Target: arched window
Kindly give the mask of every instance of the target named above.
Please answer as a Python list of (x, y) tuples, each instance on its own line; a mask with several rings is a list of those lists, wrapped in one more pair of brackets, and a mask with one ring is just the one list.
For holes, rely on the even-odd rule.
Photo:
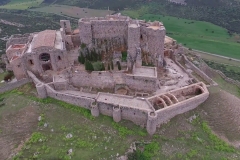
[(42, 53), (40, 56), (40, 60), (43, 61), (49, 61), (50, 59), (50, 54), (46, 53)]
[(58, 60), (61, 60), (61, 56), (58, 56)]

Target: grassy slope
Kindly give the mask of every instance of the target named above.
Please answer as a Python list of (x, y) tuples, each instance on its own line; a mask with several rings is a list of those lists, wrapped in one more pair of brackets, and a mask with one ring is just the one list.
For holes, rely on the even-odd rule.
[(40, 5), (43, 1), (44, 0), (11, 0), (11, 2), (6, 4), (7, 5), (0, 6), (0, 8), (7, 9), (16, 9), (23, 10), (27, 9), (31, 7), (36, 7)]
[[(207, 22), (189, 20), (168, 16), (145, 14), (138, 16), (142, 14), (136, 13), (140, 10), (136, 11), (123, 11), (123, 13), (132, 17), (137, 18), (154, 21), (155, 20), (162, 21), (167, 31), (167, 34), (175, 39), (180, 43), (185, 44), (187, 47), (208, 52), (217, 54), (229, 57), (236, 58), (240, 59), (240, 44), (234, 41), (232, 37), (229, 36), (226, 29), (220, 27)], [(144, 13), (144, 8), (139, 11)], [(211, 32), (214, 31), (214, 33)]]
[[(13, 92), (1, 95), (7, 105), (0, 108), (0, 116), (11, 112), (13, 113), (17, 112), (16, 106), (11, 104), (17, 104), (18, 98), (13, 99), (12, 97), (17, 97), (22, 99), (21, 104), (27, 103), (32, 105), (37, 104), (39, 107), (38, 111), (42, 116), (42, 120), (38, 123), (38, 127), (34, 132), (19, 154), (19, 159), (30, 159), (34, 157), (40, 159), (69, 159), (67, 152), (70, 148), (73, 149), (73, 155), (71, 155), (71, 159), (99, 159), (103, 158), (108, 159), (115, 159), (114, 157), (118, 154), (122, 155), (133, 141), (151, 141), (158, 145), (147, 151), (152, 155), (152, 159), (209, 159), (217, 160), (222, 159), (236, 159), (240, 156), (237, 150), (235, 150), (212, 134), (209, 128), (200, 115), (196, 120), (189, 122), (189, 117), (202, 113), (201, 107), (190, 112), (177, 116), (166, 124), (162, 125), (155, 135), (151, 137), (147, 135), (145, 129), (142, 129), (131, 122), (122, 120), (119, 124), (113, 122), (112, 117), (102, 116), (92, 119), (89, 110), (83, 110), (55, 100), (49, 99), (43, 101), (36, 98), (32, 95), (37, 91), (32, 90), (30, 85), (26, 85)], [(0, 137), (6, 135), (4, 128), (0, 127), (1, 130)], [(65, 139), (68, 133), (72, 133), (73, 137), (69, 139)], [(48, 124), (48, 127), (43, 127), (44, 122)], [(34, 156), (34, 152), (39, 154)], [(8, 134), (12, 135), (13, 133), (9, 132)], [(42, 142), (38, 141), (42, 138)]]

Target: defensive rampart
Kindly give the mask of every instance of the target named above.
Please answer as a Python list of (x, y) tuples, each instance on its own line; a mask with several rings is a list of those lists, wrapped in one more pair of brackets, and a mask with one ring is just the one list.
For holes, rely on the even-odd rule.
[(0, 87), (0, 93), (4, 93), (4, 92), (12, 90), (21, 86), (25, 84), (26, 84), (32, 80), (29, 79), (23, 79), (12, 83), (8, 83), (3, 86)]
[(215, 82), (208, 76), (202, 71), (191, 62), (190, 62), (186, 56), (184, 55), (181, 56), (183, 57), (185, 64), (186, 64), (197, 74), (201, 77), (208, 83), (211, 85), (217, 85), (216, 82)]
[[(28, 72), (30, 77), (33, 78), (33, 81), (36, 85), (37, 91), (40, 98), (52, 97), (53, 98), (91, 110), (91, 114), (96, 117), (100, 114), (112, 116), (114, 121), (118, 122), (122, 119), (130, 120), (131, 121), (138, 125), (146, 126), (147, 131), (151, 135), (155, 133), (157, 127), (177, 115), (188, 111), (195, 108), (202, 103), (208, 98), (209, 94), (206, 87), (204, 83), (199, 83), (195, 84), (165, 93), (165, 95), (160, 94), (149, 98), (148, 99), (130, 96), (112, 94), (108, 93), (101, 93), (99, 92), (96, 98), (73, 94), (65, 93), (53, 89), (54, 85), (54, 82), (47, 84), (43, 83), (36, 78), (31, 72)], [(165, 101), (169, 101), (168, 105), (161, 109), (154, 108), (153, 103), (150, 99), (154, 99), (158, 96), (163, 97)], [(181, 100), (181, 96), (185, 96), (185, 98)], [(187, 96), (192, 95), (189, 97)], [(170, 98), (166, 97), (169, 96)]]

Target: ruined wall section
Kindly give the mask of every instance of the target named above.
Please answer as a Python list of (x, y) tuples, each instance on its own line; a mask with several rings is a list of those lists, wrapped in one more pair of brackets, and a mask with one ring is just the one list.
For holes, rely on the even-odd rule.
[(104, 72), (106, 71), (99, 72), (95, 71), (91, 73), (89, 73), (85, 71), (78, 71), (77, 73), (73, 73), (72, 76), (70, 76), (69, 80), (72, 85), (76, 87), (84, 87), (84, 86), (96, 88), (102, 88), (113, 89), (115, 85), (113, 77), (111, 73), (109, 72)]
[(17, 57), (19, 58), (14, 59), (11, 61), (10, 62), (10, 63), (12, 67), (12, 69), (17, 80), (21, 80), (22, 79), (27, 78), (27, 75), (24, 64), (23, 65), (23, 61), (21, 57)]
[(126, 85), (128, 85), (129, 88), (137, 91), (151, 92), (155, 92), (157, 89), (157, 78), (152, 77), (136, 76), (129, 74), (128, 73), (125, 77)]
[(140, 34), (141, 40), (141, 47), (142, 51), (146, 53), (147, 57), (146, 58), (148, 62), (149, 63), (153, 64), (156, 66), (157, 66), (161, 67), (163, 63), (164, 53), (164, 44), (165, 32), (166, 32), (164, 27), (160, 25), (160, 23), (158, 24), (149, 24), (154, 26), (151, 26), (141, 25), (141, 36)]
[(102, 21), (92, 21), (92, 26), (93, 44), (94, 48), (100, 52), (105, 52), (106, 54), (110, 54), (107, 52), (112, 52), (115, 50), (120, 50), (118, 51), (125, 50), (126, 50), (127, 32), (127, 23), (129, 22), (124, 21), (116, 20), (118, 21), (112, 20), (104, 20)]
[(81, 43), (83, 43), (87, 45), (88, 45), (92, 43), (92, 30), (91, 23), (90, 21), (86, 22), (81, 19), (80, 19), (78, 24), (79, 26), (79, 34)]
[[(133, 108), (126, 106), (119, 106), (120, 112), (121, 119), (129, 120), (133, 122), (138, 125), (146, 126), (147, 120), (147, 112), (137, 108)], [(118, 106), (114, 106), (116, 105), (101, 102), (97, 102), (97, 105), (101, 114), (113, 117), (114, 108), (118, 107)]]
[(48, 96), (53, 98), (59, 100), (75, 105), (88, 109), (92, 109), (90, 107), (91, 103), (95, 102), (93, 101), (95, 100), (90, 98), (78, 96), (76, 95), (72, 95), (68, 94), (55, 91), (53, 88), (48, 85), (45, 85), (47, 94)]
[(8, 83), (0, 87), (0, 93), (2, 93), (12, 90), (21, 86), (30, 82), (31, 82), (31, 80), (27, 78), (26, 79), (22, 79), (16, 82), (12, 83)]
[(128, 28), (128, 47), (127, 54), (128, 52), (127, 58), (128, 70), (131, 71), (132, 71), (134, 63), (136, 62), (137, 54), (137, 48), (141, 47), (140, 46), (140, 26), (137, 21), (133, 21), (129, 23)]
[(191, 62), (189, 61), (185, 55), (182, 55), (183, 58), (185, 63), (186, 64), (195, 72), (201, 77), (208, 83), (211, 85), (217, 85), (216, 82), (215, 82), (202, 71)]
[[(58, 49), (54, 49), (50, 47), (39, 47), (29, 52), (31, 53), (25, 53), (23, 56), (23, 61), (26, 66), (26, 70), (28, 70), (32, 71), (35, 75), (39, 76), (40, 74), (44, 72), (43, 68), (42, 66), (46, 64), (51, 64), (51, 66), (52, 70), (57, 71), (59, 71), (69, 66), (69, 64), (66, 58), (66, 54), (65, 51), (62, 51)], [(40, 58), (40, 57), (42, 53), (48, 53), (50, 56), (50, 60), (48, 61), (42, 61)]]
[(158, 125), (162, 124), (166, 122), (177, 115), (181, 114), (196, 108), (198, 106), (202, 103), (208, 98), (209, 94), (208, 92), (202, 94), (186, 100), (173, 105), (169, 107), (164, 108), (157, 111), (156, 110), (157, 117), (156, 122), (157, 120), (157, 125)]
[[(100, 17), (98, 18), (80, 19), (79, 24), (79, 31), (80, 39), (82, 44), (86, 44), (89, 51), (94, 50), (95, 50), (97, 54), (101, 54), (102, 60), (109, 63), (112, 61), (113, 55), (112, 55), (114, 51), (126, 51), (127, 49), (127, 32), (128, 20), (125, 19), (120, 17), (113, 19), (109, 17)], [(87, 52), (85, 51), (87, 50), (82, 48), (83, 52)]]
[(30, 41), (31, 41), (33, 37), (32, 38), (32, 34), (28, 33), (27, 34), (23, 34), (23, 35), (20, 34), (12, 35), (9, 39), (6, 44), (6, 48), (9, 48), (10, 45), (17, 44), (26, 44)]

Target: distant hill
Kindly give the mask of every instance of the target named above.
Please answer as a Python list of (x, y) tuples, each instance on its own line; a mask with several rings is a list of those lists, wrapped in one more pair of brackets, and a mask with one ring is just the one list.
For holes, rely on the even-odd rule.
[[(240, 1), (236, 0), (185, 0), (186, 5), (174, 3), (169, 0), (111, 0), (58, 0), (54, 2), (57, 4), (72, 5), (82, 7), (86, 7), (96, 9), (105, 9), (109, 8), (116, 11), (123, 10), (126, 8), (130, 8), (132, 9), (137, 8), (141, 6), (146, 6), (149, 8), (147, 13), (168, 15), (178, 17), (197, 20), (205, 21), (210, 22), (228, 29), (231, 33), (235, 32), (240, 33)], [(44, 4), (52, 4), (55, 0), (44, 0)], [(184, 0), (179, 0), (180, 2), (184, 2)], [(176, 3), (178, 0), (174, 0)]]
[(0, 5), (6, 5), (5, 9), (27, 9), (35, 7), (47, 6), (51, 4), (59, 4), (64, 5), (77, 6), (82, 8), (101, 9), (108, 9), (116, 11), (116, 12), (121, 11), (127, 8), (134, 9), (141, 8), (143, 5), (149, 9), (145, 10), (143, 14), (156, 14), (173, 16), (183, 18), (204, 21), (210, 22), (225, 28), (229, 31), (230, 34), (235, 32), (240, 34), (240, 0), (23, 0), (0, 0)]
[(153, 0), (152, 4), (150, 4), (150, 8), (149, 11), (153, 14), (157, 14), (155, 13), (169, 15), (184, 18), (198, 20), (211, 22), (212, 23), (223, 27), (229, 30), (229, 32), (235, 32), (240, 33), (240, 1), (232, 0), (185, 0), (185, 1), (187, 5), (182, 5), (174, 3), (172, 3), (168, 1)]
[(4, 5), (10, 2), (10, 0), (0, 0), (0, 5)]

